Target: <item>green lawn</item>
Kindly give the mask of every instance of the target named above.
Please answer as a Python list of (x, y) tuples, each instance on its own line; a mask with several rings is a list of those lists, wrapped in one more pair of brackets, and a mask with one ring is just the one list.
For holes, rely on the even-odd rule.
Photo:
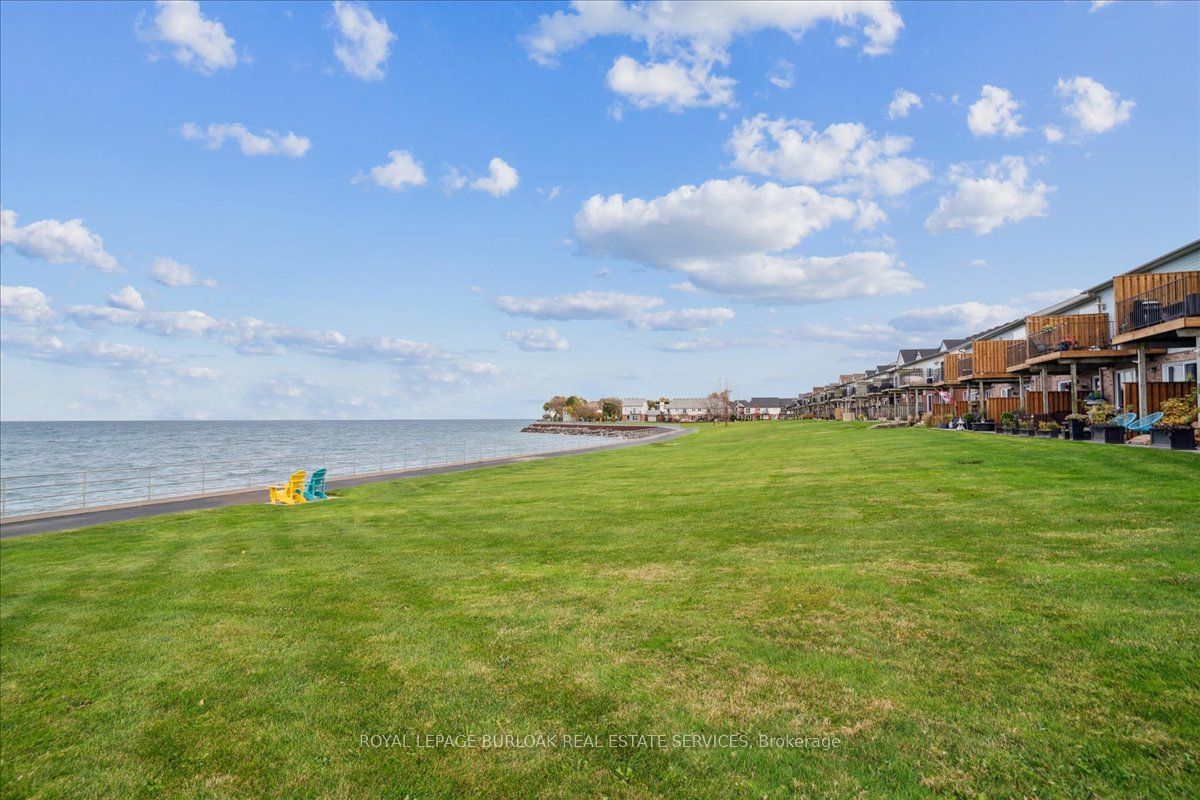
[[(1200, 458), (1192, 454), (920, 429), (872, 430), (857, 424), (794, 422), (709, 427), (673, 442), (347, 490), (334, 501), (300, 508), (245, 507), (178, 515), (5, 541), (0, 546), (0, 789), (4, 797), (593, 797), (1185, 797), (1200, 784)], [(598, 741), (527, 749), (415, 748), (415, 734), (526, 735), (592, 735)], [(839, 738), (837, 748), (759, 747), (759, 734)], [(748, 747), (684, 747), (695, 734), (743, 734)], [(610, 734), (663, 735), (667, 747), (624, 746)], [(371, 734), (409, 735), (409, 747), (363, 747)]]

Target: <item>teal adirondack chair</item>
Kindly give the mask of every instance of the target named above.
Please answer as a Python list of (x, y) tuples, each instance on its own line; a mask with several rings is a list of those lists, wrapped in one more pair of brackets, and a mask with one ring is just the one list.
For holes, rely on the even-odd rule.
[(1147, 433), (1163, 416), (1163, 412), (1159, 411), (1148, 415), (1135, 422), (1132, 422), (1126, 425), (1127, 430), (1136, 433)]
[(322, 500), (329, 498), (325, 490), (325, 486), (326, 468), (321, 468), (314, 471), (310, 476), (304, 488), (303, 493), (304, 498), (309, 501)]
[(1134, 422), (1137, 418), (1136, 413), (1130, 412), (1125, 412), (1113, 418), (1112, 424), (1117, 426), (1124, 427), (1128, 429), (1130, 424)]

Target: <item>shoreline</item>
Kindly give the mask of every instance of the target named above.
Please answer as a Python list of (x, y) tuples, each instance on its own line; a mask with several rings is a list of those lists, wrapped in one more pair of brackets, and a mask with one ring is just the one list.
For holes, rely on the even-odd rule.
[[(265, 486), (257, 489), (233, 489), (148, 501), (136, 501), (86, 509), (64, 510), (12, 516), (0, 522), (0, 540), (50, 532), (74, 530), (94, 525), (173, 513), (262, 503), (267, 492)], [(657, 430), (657, 433), (640, 436), (611, 436), (610, 440), (587, 447), (510, 456), (485, 460), (370, 473), (361, 473), (350, 477), (328, 480), (330, 489), (349, 488), (360, 485), (479, 469), (621, 448), (677, 438), (692, 433), (691, 429), (663, 425), (641, 426), (643, 430)]]

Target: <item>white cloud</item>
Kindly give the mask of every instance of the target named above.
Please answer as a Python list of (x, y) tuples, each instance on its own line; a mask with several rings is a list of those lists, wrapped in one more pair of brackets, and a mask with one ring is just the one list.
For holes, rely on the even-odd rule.
[(630, 327), (642, 330), (673, 331), (704, 330), (721, 325), (735, 317), (734, 312), (728, 308), (718, 307), (702, 309), (690, 309), (644, 312), (636, 315), (629, 320)]
[(199, 278), (191, 267), (169, 258), (160, 257), (155, 259), (151, 268), (151, 277), (160, 284), (171, 287), (203, 286), (208, 287), (214, 287), (218, 285), (215, 280)]
[(970, 262), (970, 266), (974, 268), (987, 268), (990, 266), (986, 260), (981, 258), (977, 258)]
[(821, 21), (853, 28), (865, 37), (864, 52), (874, 55), (888, 52), (905, 24), (890, 2), (869, 3), (834, 0), (819, 3), (774, 3), (648, 2), (631, 5), (621, 2), (572, 2), (571, 8), (541, 16), (535, 29), (523, 39), (532, 59), (544, 65), (554, 65), (562, 53), (579, 46), (596, 36), (621, 35), (645, 42), (653, 50), (679, 50), (724, 63), (728, 59), (727, 48), (733, 38), (773, 27), (798, 38)]
[(652, 62), (642, 65), (626, 55), (616, 59), (607, 75), (608, 87), (623, 96), (634, 106), (641, 109), (663, 106), (675, 112), (685, 108), (726, 105), (732, 104), (735, 79), (711, 75), (711, 64), (699, 63), (688, 66), (676, 60), (665, 62)]
[(925, 308), (910, 309), (893, 318), (890, 323), (897, 331), (932, 333), (947, 335), (958, 332), (964, 335), (987, 329), (1010, 321), (1021, 315), (1017, 309), (1006, 305), (991, 305), (970, 301), (962, 303)]
[(657, 297), (626, 294), (616, 292), (588, 290), (583, 292), (547, 297), (529, 297), (499, 296), (493, 299), (494, 305), (509, 314), (541, 319), (566, 320), (599, 319), (626, 319), (636, 314), (663, 305), (663, 300)]
[(1092, 78), (1083, 76), (1076, 76), (1069, 79), (1058, 79), (1055, 91), (1057, 95), (1069, 101), (1062, 110), (1076, 121), (1081, 133), (1093, 135), (1106, 132), (1130, 119), (1132, 111), (1136, 104), (1133, 100), (1120, 100), (1119, 95)]
[(495, 156), (489, 163), (489, 176), (478, 178), (471, 182), (471, 188), (489, 193), (494, 197), (500, 197), (507, 194), (517, 187), (519, 180), (518, 171), (500, 158)]
[(949, 178), (954, 188), (950, 194), (941, 197), (938, 207), (926, 220), (925, 227), (932, 233), (964, 229), (983, 235), (1006, 223), (1012, 223), (1031, 217), (1045, 216), (1048, 211), (1048, 195), (1055, 189), (1039, 181), (1030, 183), (1028, 168), (1023, 158), (1010, 156), (987, 166), (982, 177), (976, 177), (966, 165), (956, 165), (951, 168)]
[(69, 366), (147, 373), (198, 380), (216, 380), (221, 376), (212, 368), (192, 367), (177, 359), (162, 355), (145, 347), (113, 343), (93, 339), (80, 342), (68, 342), (54, 335), (42, 334), (7, 334), (3, 336), (4, 351), (30, 359)]
[(910, 91), (903, 89), (896, 89), (892, 100), (887, 107), (888, 117), (893, 120), (908, 117), (912, 109), (922, 107), (922, 100), (918, 95)]
[(141, 311), (145, 309), (145, 303), (141, 294), (130, 284), (117, 292), (108, 295), (108, 302), (111, 307), (133, 311)]
[(1008, 90), (990, 85), (983, 85), (979, 99), (968, 108), (968, 127), (975, 136), (992, 136), (999, 133), (1006, 137), (1018, 136), (1029, 130), (1020, 124), (1022, 120), (1018, 111), (1021, 104), (1013, 98)]
[(37, 325), (53, 321), (56, 316), (49, 303), (49, 298), (40, 290), (34, 287), (22, 286), (0, 286), (0, 314), (26, 324)]
[(307, 137), (299, 136), (289, 130), (285, 135), (271, 130), (265, 130), (260, 134), (251, 133), (242, 123), (227, 123), (211, 124), (202, 129), (194, 123), (189, 122), (181, 126), (180, 133), (186, 139), (194, 141), (202, 141), (208, 149), (219, 150), (227, 139), (233, 139), (239, 146), (242, 154), (247, 156), (282, 155), (291, 158), (299, 158), (305, 155), (311, 147), (311, 142)]
[(1088, 13), (1092, 13), (1113, 4), (1117, 0), (1091, 0), (1091, 6)]
[(210, 74), (215, 70), (232, 68), (238, 61), (234, 47), (236, 41), (227, 35), (223, 25), (219, 20), (206, 18), (201, 12), (199, 3), (194, 0), (158, 0), (156, 7), (157, 11), (150, 27), (143, 26), (143, 17), (139, 18), (136, 30), (141, 38), (173, 47), (173, 56), (180, 64), (203, 74)]
[(779, 89), (791, 89), (794, 85), (794, 65), (789, 61), (785, 59), (781, 59), (776, 62), (774, 67), (768, 75), (768, 81)]
[(96, 269), (102, 272), (115, 272), (120, 270), (117, 259), (105, 251), (102, 238), (85, 228), (81, 219), (72, 219), (64, 222), (52, 219), (37, 221), (25, 226), (18, 226), (16, 212), (3, 208), (0, 212), (0, 246), (9, 245), (21, 255), (55, 264), (78, 264)]
[(673, 283), (669, 285), (669, 288), (673, 290), (688, 293), (695, 293), (699, 291), (697, 287), (689, 281), (685, 281), (677, 283)]
[(334, 48), (335, 55), (348, 73), (363, 80), (378, 80), (384, 77), (383, 66), (390, 54), (390, 45), (397, 37), (390, 30), (386, 21), (375, 17), (364, 3), (335, 0), (333, 4), (335, 21), (338, 33)]
[(755, 302), (807, 303), (850, 297), (905, 292), (921, 286), (890, 254), (869, 252), (833, 257), (804, 257), (790, 252), (807, 236), (840, 221), (878, 218), (878, 207), (871, 203), (824, 195), (809, 186), (752, 185), (742, 178), (709, 181), (699, 186), (683, 186), (653, 200), (596, 195), (586, 201), (574, 219), (575, 236), (584, 253), (629, 259), (651, 267), (683, 273), (693, 285), (737, 299)]
[(66, 316), (81, 327), (90, 328), (109, 326), (129, 327), (151, 335), (166, 337), (203, 338), (232, 348), (244, 355), (280, 355), (298, 353), (346, 361), (379, 363), (419, 370), (419, 376), (431, 379), (432, 371), (436, 370), (439, 382), (445, 382), (455, 376), (494, 374), (499, 368), (485, 363), (464, 361), (454, 354), (428, 343), (386, 336), (347, 337), (339, 331), (304, 328), (269, 322), (252, 317), (233, 319), (215, 318), (201, 311), (134, 311), (118, 308), (84, 305), (67, 307)]
[(900, 195), (931, 178), (929, 168), (920, 160), (901, 157), (912, 147), (912, 138), (888, 135), (879, 140), (863, 125), (856, 123), (836, 123), (818, 132), (810, 121), (773, 119), (761, 114), (741, 121), (730, 136), (728, 147), (734, 155), (733, 166), (741, 170), (794, 182), (815, 183), (836, 182), (833, 191), (849, 191), (867, 194)]
[(1043, 134), (1047, 142), (1053, 143), (1057, 143), (1062, 141), (1064, 137), (1064, 133), (1059, 127), (1052, 125), (1045, 125), (1042, 129)]
[(626, 96), (639, 108), (662, 106), (675, 110), (687, 107), (732, 104), (733, 79), (711, 73), (715, 65), (729, 66), (729, 46), (733, 39), (767, 29), (778, 29), (798, 40), (810, 27), (825, 22), (853, 29), (864, 37), (863, 51), (874, 56), (890, 51), (904, 23), (890, 2), (865, 3), (854, 0), (830, 0), (804, 3), (748, 2), (731, 3), (658, 1), (632, 4), (621, 2), (584, 2), (576, 0), (568, 9), (541, 16), (533, 30), (522, 39), (532, 59), (545, 66), (555, 65), (560, 55), (598, 36), (622, 35), (645, 44), (649, 57), (644, 65), (626, 55), (618, 58), (607, 76), (610, 87)]
[(388, 153), (389, 163), (371, 168), (368, 175), (359, 174), (352, 180), (353, 184), (369, 181), (392, 191), (401, 191), (407, 186), (424, 186), (428, 180), (420, 163), (415, 160), (409, 151), (393, 150)]
[(505, 339), (516, 344), (520, 349), (528, 351), (564, 351), (569, 350), (569, 343), (555, 328), (547, 326), (523, 330), (515, 330), (509, 331), (504, 334)]
[(707, 337), (698, 337), (694, 339), (661, 344), (652, 344), (651, 347), (662, 352), (681, 353), (714, 352), (731, 349), (773, 346), (773, 342), (769, 339), (755, 340), (746, 338), (728, 339), (715, 339)]

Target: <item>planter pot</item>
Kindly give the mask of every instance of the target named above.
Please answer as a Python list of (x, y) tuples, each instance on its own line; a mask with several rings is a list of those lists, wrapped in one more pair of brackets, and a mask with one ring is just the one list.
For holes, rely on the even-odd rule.
[(995, 432), (995, 421), (983, 421), (975, 423), (974, 430), (985, 432)]
[(1124, 444), (1125, 429), (1119, 426), (1101, 425), (1092, 425), (1091, 432), (1092, 441), (1102, 442), (1109, 444)]
[(1050, 431), (1037, 431), (1037, 436), (1040, 438), (1051, 438), (1052, 435)]
[(1015, 433), (1018, 429), (1010, 427), (1006, 427), (1001, 430), (1005, 434), (1011, 435)]
[(1196, 450), (1196, 432), (1194, 428), (1188, 427), (1186, 428), (1155, 428), (1151, 430), (1151, 445), (1177, 450)]
[(1024, 435), (1032, 437), (1037, 435), (1036, 429), (1025, 429), (1020, 432)]
[(1082, 420), (1067, 420), (1065, 430), (1066, 438), (1073, 440), (1084, 440), (1085, 422)]

